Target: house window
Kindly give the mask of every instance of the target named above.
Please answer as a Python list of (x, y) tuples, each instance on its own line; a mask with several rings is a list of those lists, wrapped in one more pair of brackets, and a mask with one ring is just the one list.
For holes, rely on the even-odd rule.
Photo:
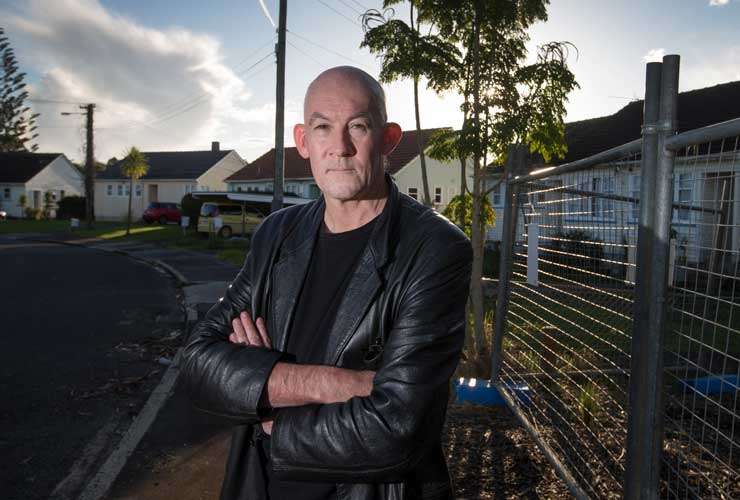
[(117, 187), (117, 195), (119, 196), (123, 196), (123, 186), (122, 184), (118, 184)]
[[(641, 175), (630, 175), (629, 180), (629, 196), (636, 200), (640, 200), (641, 180)], [(640, 206), (638, 202), (632, 202), (631, 215), (631, 220), (639, 220)]]
[(236, 189), (237, 192), (242, 192), (242, 187), (240, 186), (239, 185)]
[(113, 194), (113, 186), (109, 184), (108, 186), (107, 184), (107, 194), (108, 196), (112, 196)]
[(418, 189), (415, 187), (409, 187), (408, 190), (408, 195), (413, 198), (413, 199), (418, 200)]
[(435, 187), (434, 196), (434, 203), (438, 203), (441, 204), (442, 202), (442, 188), (440, 187)]
[[(693, 200), (693, 179), (691, 174), (679, 174), (678, 183), (678, 190), (677, 197), (680, 204), (690, 205)], [(690, 209), (678, 209), (678, 219), (682, 221), (686, 221), (690, 220)]]
[[(591, 204), (591, 213), (592, 217), (596, 217), (603, 218), (612, 217), (614, 213), (614, 200), (594, 195)], [(592, 192), (594, 193), (613, 194), (614, 188), (614, 179), (610, 177), (594, 177), (592, 180)]]
[(125, 186), (125, 196), (129, 196), (130, 194), (130, 186), (131, 185), (127, 184)]
[(186, 186), (185, 184), (185, 193), (187, 194), (191, 193), (191, 185), (187, 184)]
[(4, 188), (4, 194), (3, 192), (4, 199), (9, 200), (11, 197), (11, 189), (9, 188)]
[(499, 184), (494, 187), (492, 191), (492, 195), (493, 203), (494, 206), (500, 206), (502, 201), (501, 198), (501, 194), (502, 184), (499, 183)]
[(137, 197), (141, 197), (142, 195), (142, 185), (140, 184), (136, 184), (135, 189), (135, 194)]

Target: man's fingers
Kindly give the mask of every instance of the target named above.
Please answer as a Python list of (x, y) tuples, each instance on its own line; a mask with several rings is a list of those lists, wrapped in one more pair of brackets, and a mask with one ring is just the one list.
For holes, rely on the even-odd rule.
[(234, 330), (233, 336), (234, 334), (236, 338), (236, 343), (240, 343), (249, 345), (250, 343), (248, 339), (247, 335), (240, 319), (241, 318), (236, 318), (232, 320), (232, 327)]
[(264, 345), (260, 337), (260, 335), (256, 327), (249, 314), (245, 311), (243, 311), (240, 316), (242, 325), (243, 325), (249, 344), (255, 346), (262, 346)]
[(272, 349), (271, 341), (270, 340), (264, 320), (260, 317), (261, 318), (257, 318), (256, 325), (257, 328), (264, 346), (270, 349)]

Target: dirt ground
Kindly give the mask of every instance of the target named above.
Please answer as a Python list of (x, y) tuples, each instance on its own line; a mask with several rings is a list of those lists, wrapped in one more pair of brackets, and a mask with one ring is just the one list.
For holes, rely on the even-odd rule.
[(452, 404), (449, 408), (443, 436), (443, 443), (455, 491), (455, 498), (468, 499), (567, 499), (572, 498), (565, 485), (558, 477), (529, 435), (506, 408)]

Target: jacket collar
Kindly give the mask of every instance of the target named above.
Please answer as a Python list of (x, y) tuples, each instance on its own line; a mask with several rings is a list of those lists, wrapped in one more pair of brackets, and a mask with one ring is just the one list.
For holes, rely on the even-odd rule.
[[(388, 188), (388, 197), (385, 207), (379, 216), (375, 227), (370, 237), (369, 244), (376, 269), (382, 268), (388, 260), (392, 248), (391, 244), (397, 227), (397, 214), (400, 209), (400, 194), (396, 183), (386, 171), (385, 178)], [(307, 245), (312, 249), (324, 218), (325, 202), (323, 195), (312, 204), (305, 218), (299, 218), (294, 227), (287, 235), (282, 245), (281, 254), (287, 256)]]

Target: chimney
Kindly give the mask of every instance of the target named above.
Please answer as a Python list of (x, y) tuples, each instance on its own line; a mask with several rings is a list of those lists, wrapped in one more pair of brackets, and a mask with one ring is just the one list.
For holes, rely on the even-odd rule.
[(213, 152), (218, 152), (220, 149), (220, 145), (218, 141), (212, 141), (211, 150)]

